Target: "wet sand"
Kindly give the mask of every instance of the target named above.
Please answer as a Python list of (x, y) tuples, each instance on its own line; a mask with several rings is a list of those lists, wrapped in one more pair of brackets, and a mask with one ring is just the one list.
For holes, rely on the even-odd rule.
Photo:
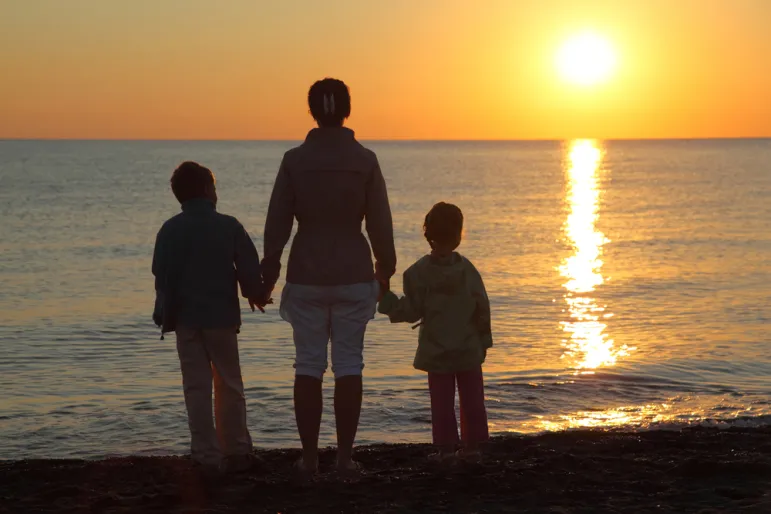
[(744, 512), (771, 513), (771, 427), (750, 429), (694, 429), (640, 433), (568, 432), (532, 437), (499, 437), (492, 440), (483, 463), (441, 467), (428, 461), (429, 445), (378, 445), (360, 448), (356, 454), (366, 471), (356, 482), (344, 481), (330, 470), (334, 456), (330, 449), (322, 453), (322, 472), (312, 484), (297, 483), (291, 472), (298, 450), (274, 450), (257, 452), (263, 460), (254, 470), (212, 482), (199, 475), (187, 457), (132, 457), (96, 461), (54, 460), (0, 461), (0, 512), (176, 513), (181, 512), (231, 513), (240, 512), (391, 512), (541, 512), (564, 513), (597, 512)]

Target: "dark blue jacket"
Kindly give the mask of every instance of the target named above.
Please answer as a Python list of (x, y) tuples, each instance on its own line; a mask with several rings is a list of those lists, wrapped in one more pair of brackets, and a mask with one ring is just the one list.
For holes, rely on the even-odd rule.
[(261, 299), (264, 291), (258, 254), (250, 237), (236, 218), (218, 213), (211, 201), (204, 199), (196, 199), (183, 203), (182, 212), (165, 222), (157, 236), (152, 267), (156, 288), (156, 303), (153, 319), (166, 332), (174, 331), (177, 325), (193, 328), (239, 328), (241, 323), (238, 283), (245, 298)]

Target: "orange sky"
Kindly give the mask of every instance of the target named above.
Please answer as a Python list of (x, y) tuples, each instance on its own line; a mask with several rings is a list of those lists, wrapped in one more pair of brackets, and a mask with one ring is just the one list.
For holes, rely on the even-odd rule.
[[(348, 125), (365, 139), (482, 139), (718, 137), (771, 136), (771, 0), (627, 0), (623, 1), (517, 0), (283, 0), (279, 2), (248, 0), (0, 0), (0, 138), (299, 139), (312, 124), (305, 103), (308, 86), (319, 77), (332, 76), (346, 80), (353, 94), (353, 113)], [(563, 83), (554, 69), (554, 54), (568, 36), (589, 28), (611, 40), (618, 56), (618, 70), (609, 82), (587, 89)]]

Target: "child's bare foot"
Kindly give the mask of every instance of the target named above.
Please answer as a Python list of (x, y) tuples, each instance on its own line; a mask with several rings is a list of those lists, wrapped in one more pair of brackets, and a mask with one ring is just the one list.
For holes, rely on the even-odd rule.
[(439, 463), (449, 463), (453, 462), (456, 458), (456, 454), (454, 446), (444, 446), (439, 448), (439, 451), (430, 455), (429, 456), (429, 460)]
[(264, 463), (262, 459), (253, 453), (248, 453), (241, 455), (231, 455), (226, 457), (223, 463), (224, 469), (227, 473), (241, 473), (249, 471)]
[(474, 447), (467, 447), (458, 450), (455, 454), (457, 458), (466, 462), (473, 462), (475, 463), (481, 461), (482, 456), (481, 452), (478, 448)]

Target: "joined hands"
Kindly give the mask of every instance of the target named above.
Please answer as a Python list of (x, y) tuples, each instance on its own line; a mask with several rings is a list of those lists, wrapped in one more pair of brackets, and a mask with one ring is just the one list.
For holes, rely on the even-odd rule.
[(260, 312), (265, 313), (265, 307), (274, 303), (272, 297), (266, 300), (262, 299), (256, 300), (258, 299), (249, 299), (248, 301), (251, 309), (253, 313), (258, 308)]
[(271, 296), (273, 291), (272, 288), (268, 291), (266, 291), (264, 295), (260, 298), (248, 298), (249, 305), (253, 313), (257, 309), (259, 309), (261, 313), (265, 313), (265, 307), (274, 303), (273, 299)]

